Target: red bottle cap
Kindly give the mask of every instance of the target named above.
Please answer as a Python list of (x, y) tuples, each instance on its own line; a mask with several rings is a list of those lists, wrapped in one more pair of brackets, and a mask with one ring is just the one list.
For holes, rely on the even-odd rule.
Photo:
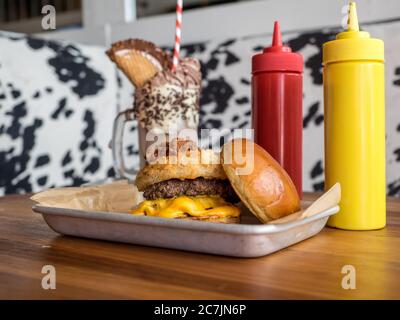
[(282, 44), (282, 41), (279, 23), (278, 21), (275, 21), (274, 26), (274, 30), (272, 44), (270, 47), (266, 47), (262, 53), (257, 54), (252, 57), (252, 73), (268, 71), (273, 71), (292, 72), (303, 73), (303, 58), (301, 54), (292, 52), (291, 48)]

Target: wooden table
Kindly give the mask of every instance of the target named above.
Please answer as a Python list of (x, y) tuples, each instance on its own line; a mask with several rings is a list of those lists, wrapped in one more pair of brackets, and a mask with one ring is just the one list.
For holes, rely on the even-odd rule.
[[(32, 212), (29, 196), (0, 196), (0, 299), (72, 299), (96, 298), (189, 299), (271, 299), (302, 298), (306, 299), (325, 298), (353, 299), (364, 298), (387, 298), (400, 299), (400, 199), (388, 199), (388, 226), (383, 230), (354, 232), (325, 228), (320, 234), (313, 238), (266, 257), (251, 259), (230, 258), (170, 250), (82, 239), (58, 235), (49, 228), (40, 215)], [(43, 290), (41, 284), (43, 275), (41, 271), (44, 265), (53, 265), (56, 269), (56, 290)], [(353, 265), (356, 270), (356, 290), (344, 290), (341, 285), (344, 275), (341, 271), (344, 265)]]

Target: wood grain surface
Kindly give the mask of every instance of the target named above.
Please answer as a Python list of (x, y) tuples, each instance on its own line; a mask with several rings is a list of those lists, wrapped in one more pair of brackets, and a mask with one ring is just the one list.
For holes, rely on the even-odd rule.
[[(400, 199), (388, 199), (388, 224), (385, 229), (374, 231), (344, 231), (326, 228), (315, 237), (266, 257), (250, 259), (231, 258), (147, 247), (76, 238), (58, 235), (48, 227), (40, 215), (31, 211), (32, 203), (26, 195), (0, 197), (0, 299), (207, 299), (321, 299), (366, 299), (379, 298), (400, 299)], [(56, 290), (44, 290), (41, 286), (43, 265), (53, 265), (56, 269)], [(356, 269), (356, 290), (344, 290), (341, 286), (343, 275), (341, 271), (344, 265), (353, 265)], [(304, 195), (310, 200), (316, 195)]]

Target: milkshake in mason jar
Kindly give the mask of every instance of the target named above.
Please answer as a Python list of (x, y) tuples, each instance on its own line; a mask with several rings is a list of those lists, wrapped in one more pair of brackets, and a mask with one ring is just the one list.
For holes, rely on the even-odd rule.
[(154, 156), (150, 151), (145, 157), (149, 147), (159, 140), (162, 135), (168, 141), (179, 135), (183, 129), (191, 129), (188, 131), (197, 136), (199, 121), (199, 105), (201, 82), (200, 64), (198, 60), (190, 57), (180, 59), (178, 64), (172, 72), (172, 58), (167, 52), (147, 41), (136, 39), (116, 42), (107, 53), (110, 57), (131, 81), (135, 88), (133, 107), (119, 114), (115, 121), (112, 146), (113, 150), (114, 166), (117, 172), (121, 176), (129, 178), (133, 174), (125, 168), (122, 155), (122, 139), (124, 122), (135, 119), (138, 121), (139, 139), (140, 166), (143, 167), (150, 156)]

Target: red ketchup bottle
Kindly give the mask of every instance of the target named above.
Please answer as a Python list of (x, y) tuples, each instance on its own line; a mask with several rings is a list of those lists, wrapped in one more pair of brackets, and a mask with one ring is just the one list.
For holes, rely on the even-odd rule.
[(268, 151), (280, 164), (290, 176), (294, 183), (300, 196), (302, 195), (302, 87), (303, 59), (302, 55), (292, 52), (291, 48), (283, 46), (278, 22), (275, 21), (272, 46), (265, 48), (262, 53), (254, 55), (252, 59), (252, 114), (255, 142)]

